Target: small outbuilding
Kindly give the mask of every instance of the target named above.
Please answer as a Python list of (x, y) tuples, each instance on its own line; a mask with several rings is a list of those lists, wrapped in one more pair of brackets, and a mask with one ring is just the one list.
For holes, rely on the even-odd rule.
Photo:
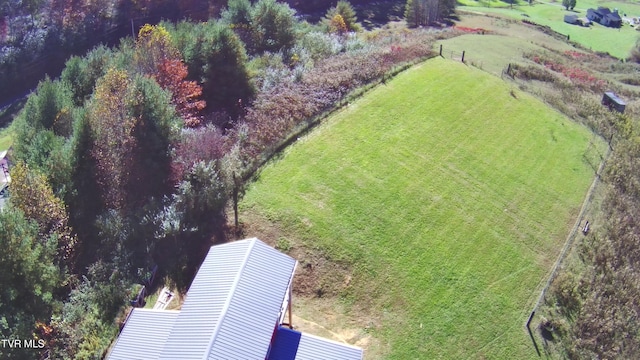
[(604, 93), (602, 100), (602, 105), (607, 106), (610, 110), (614, 110), (620, 113), (624, 113), (626, 105), (626, 102), (619, 98), (613, 91), (608, 91)]
[(575, 25), (581, 25), (581, 22), (578, 16), (574, 14), (566, 14), (564, 17), (564, 22)]

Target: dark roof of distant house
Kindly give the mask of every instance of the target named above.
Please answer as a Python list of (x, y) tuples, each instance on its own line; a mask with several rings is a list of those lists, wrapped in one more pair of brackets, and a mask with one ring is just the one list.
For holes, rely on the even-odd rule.
[(612, 12), (614, 13), (609, 13), (604, 16), (611, 21), (613, 20), (616, 21), (620, 21), (622, 20), (620, 16), (617, 12)]
[(570, 21), (568, 20), (574, 21), (578, 20), (578, 16), (574, 14), (567, 14), (564, 16), (564, 20), (566, 21)]

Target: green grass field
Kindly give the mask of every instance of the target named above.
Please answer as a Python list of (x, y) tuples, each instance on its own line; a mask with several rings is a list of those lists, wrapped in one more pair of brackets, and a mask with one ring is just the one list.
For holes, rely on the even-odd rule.
[(241, 205), (242, 212), (258, 212), (295, 235), (295, 241), (324, 252), (330, 259), (351, 264), (352, 278), (340, 301), (355, 312), (366, 312), (380, 323), (368, 331), (388, 347), (388, 359), (486, 358), (517, 359), (538, 357), (523, 325), (544, 281), (555, 260), (595, 173), (583, 157), (595, 157), (605, 146), (588, 131), (528, 95), (512, 90), (508, 84), (475, 68), (437, 58), (406, 71), (347, 107), (286, 151), (282, 158), (266, 166), (247, 192)]
[[(545, 49), (530, 42), (526, 42), (514, 36), (468, 34), (438, 41), (436, 45), (436, 51), (441, 43), (443, 46), (443, 57), (450, 58), (452, 53), (459, 54), (465, 50), (465, 63), (471, 64), (495, 75), (500, 76), (503, 70), (511, 63), (522, 61), (524, 52), (540, 51)], [(572, 49), (567, 44), (566, 49)]]
[[(523, 5), (514, 6), (511, 10), (505, 2), (503, 7), (498, 7), (493, 3), (488, 8), (483, 1), (462, 0), (459, 9), (479, 12), (501, 14), (516, 19), (528, 19), (536, 23), (547, 26), (564, 35), (569, 35), (570, 39), (592, 50), (606, 52), (618, 58), (627, 58), (640, 36), (640, 32), (625, 24), (619, 29), (608, 28), (599, 24), (595, 24), (590, 27), (583, 27), (564, 23), (564, 14), (576, 14), (580, 17), (586, 17), (587, 9), (605, 5), (611, 9), (619, 9), (621, 15), (625, 13), (630, 17), (640, 17), (640, 3), (636, 2), (610, 1), (584, 0), (578, 0), (575, 11), (567, 11), (561, 6), (561, 2), (537, 3), (531, 7), (524, 2), (519, 2)], [(524, 18), (523, 13), (529, 16)]]
[(13, 131), (10, 127), (6, 127), (8, 128), (0, 129), (0, 151), (2, 151), (6, 150), (11, 146), (13, 139)]
[(19, 112), (25, 104), (26, 98), (17, 101), (12, 104), (6, 108), (0, 109), (0, 151), (6, 150), (12, 145), (14, 132), (13, 119)]

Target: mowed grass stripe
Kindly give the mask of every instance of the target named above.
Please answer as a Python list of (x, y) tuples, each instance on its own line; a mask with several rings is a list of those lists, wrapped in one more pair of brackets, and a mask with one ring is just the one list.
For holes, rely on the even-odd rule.
[(595, 173), (582, 159), (592, 140), (600, 150), (604, 145), (587, 131), (536, 100), (512, 89), (496, 77), (451, 61), (436, 58), (403, 73), (341, 111), (308, 136), (289, 148), (281, 159), (263, 168), (259, 180), (250, 186), (241, 205), (244, 211), (257, 211), (293, 233), (308, 246), (319, 248), (334, 260), (351, 263), (354, 276), (343, 296), (356, 312), (364, 308), (380, 321), (374, 335), (390, 345), (389, 358), (403, 359), (466, 358), (482, 357), (511, 359), (537, 356), (522, 326), (537, 289), (553, 263)]

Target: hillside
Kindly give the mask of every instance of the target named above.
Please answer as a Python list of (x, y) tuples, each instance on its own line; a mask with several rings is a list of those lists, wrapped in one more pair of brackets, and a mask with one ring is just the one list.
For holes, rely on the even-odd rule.
[[(332, 298), (336, 309), (344, 308), (344, 322), (360, 330), (348, 340), (356, 343), (371, 336), (376, 348), (367, 349), (367, 357), (412, 358), (534, 358), (536, 353), (523, 326), (540, 287), (555, 260), (595, 173), (585, 159), (596, 160), (604, 145), (588, 131), (538, 101), (480, 70), (437, 58), (409, 70), (347, 107), (264, 169), (243, 198), (241, 219), (251, 219), (250, 228), (262, 227), (264, 236), (280, 236), (270, 240), (298, 256), (304, 278), (321, 277), (309, 282), (303, 299)], [(328, 266), (342, 271), (325, 271)], [(315, 322), (331, 322), (328, 317)]]

